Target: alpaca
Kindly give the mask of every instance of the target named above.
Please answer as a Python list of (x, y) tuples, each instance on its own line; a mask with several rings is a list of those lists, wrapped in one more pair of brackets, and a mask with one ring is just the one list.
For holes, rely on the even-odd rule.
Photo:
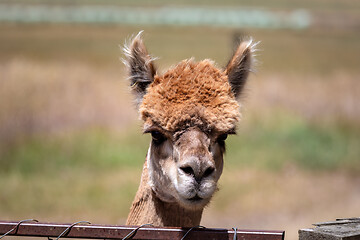
[(126, 57), (124, 61), (127, 67), (132, 90), (137, 100), (137, 105), (140, 117), (143, 121), (143, 132), (152, 134), (152, 140), (150, 144), (144, 165), (139, 188), (131, 207), (126, 224), (133, 225), (152, 224), (156, 226), (191, 227), (199, 225), (204, 207), (208, 204), (217, 188), (217, 183), (222, 173), (223, 167), (223, 155), (225, 151), (225, 140), (229, 134), (235, 134), (236, 125), (240, 118), (240, 104), (238, 100), (242, 92), (252, 65), (255, 45), (251, 40), (241, 42), (224, 70), (216, 68), (211, 60), (195, 62), (191, 59), (183, 61), (162, 75), (157, 74), (153, 62), (144, 45), (140, 32), (124, 50)]

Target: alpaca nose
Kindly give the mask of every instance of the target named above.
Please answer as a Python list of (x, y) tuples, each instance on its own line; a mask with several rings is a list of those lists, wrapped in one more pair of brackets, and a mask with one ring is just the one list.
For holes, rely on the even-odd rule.
[(190, 161), (183, 164), (179, 167), (180, 171), (181, 171), (187, 175), (191, 176), (198, 182), (199, 182), (204, 178), (208, 177), (209, 176), (215, 171), (215, 166), (214, 168), (213, 164), (207, 163), (198, 163), (200, 162), (195, 160), (191, 161)]

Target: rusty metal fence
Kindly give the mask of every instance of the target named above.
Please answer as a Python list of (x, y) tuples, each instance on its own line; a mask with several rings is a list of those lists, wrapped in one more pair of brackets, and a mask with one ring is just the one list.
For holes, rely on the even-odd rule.
[(231, 229), (223, 229), (207, 228), (199, 226), (192, 228), (173, 228), (153, 227), (148, 224), (140, 226), (134, 226), (94, 225), (86, 221), (82, 221), (71, 224), (47, 223), (42, 223), (32, 219), (16, 222), (0, 221), (0, 239), (12, 238), (10, 236), (35, 237), (42, 237), (57, 240), (61, 238), (99, 239), (125, 239), (144, 240), (167, 239), (171, 240), (178, 239), (191, 240), (210, 239), (233, 240), (237, 239), (246, 240), (284, 240), (285, 231), (239, 230), (235, 228)]

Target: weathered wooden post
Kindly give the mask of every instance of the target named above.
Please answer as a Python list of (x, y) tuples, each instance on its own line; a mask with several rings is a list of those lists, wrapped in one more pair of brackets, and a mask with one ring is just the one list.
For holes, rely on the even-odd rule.
[(337, 219), (336, 221), (313, 224), (316, 228), (302, 229), (299, 230), (299, 240), (360, 240), (360, 218), (351, 218), (347, 219)]

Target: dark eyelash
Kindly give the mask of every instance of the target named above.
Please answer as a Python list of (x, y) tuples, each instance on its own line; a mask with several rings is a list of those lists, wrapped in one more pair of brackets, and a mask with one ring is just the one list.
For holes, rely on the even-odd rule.
[(165, 141), (166, 139), (165, 135), (158, 131), (151, 131), (150, 134), (151, 132), (153, 142), (158, 145)]
[(218, 136), (217, 141), (219, 142), (223, 142), (227, 139), (228, 135), (229, 134), (222, 134)]

